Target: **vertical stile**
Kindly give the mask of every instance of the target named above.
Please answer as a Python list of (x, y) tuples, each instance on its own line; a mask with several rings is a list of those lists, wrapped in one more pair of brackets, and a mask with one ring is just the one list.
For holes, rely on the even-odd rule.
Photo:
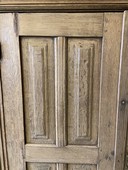
[(125, 158), (125, 153), (126, 147), (125, 149), (126, 141), (127, 124), (128, 116), (128, 103), (127, 105), (128, 97), (128, 47), (128, 11), (125, 11), (123, 16), (122, 33), (121, 51), (120, 56), (120, 60), (119, 77), (118, 92), (118, 96), (117, 103), (118, 101), (117, 110), (116, 129), (116, 133), (115, 148), (116, 154), (115, 152), (116, 157), (115, 162), (115, 170), (120, 170), (124, 169), (124, 162), (126, 158), (126, 162), (127, 161), (127, 157)]
[(66, 52), (65, 47), (66, 47), (65, 42), (66, 41), (64, 37), (57, 37), (59, 38), (55, 38), (55, 101), (56, 119), (56, 145), (59, 147), (64, 147), (66, 144), (66, 139), (65, 122), (66, 122), (65, 119), (66, 119), (65, 116), (65, 56)]
[[(65, 122), (66, 117), (65, 116), (65, 66), (66, 48), (65, 41), (66, 41), (64, 37), (57, 37), (59, 38), (55, 38), (55, 101), (56, 119), (56, 145), (59, 147), (64, 147), (66, 144), (66, 135)], [(66, 170), (66, 165), (64, 164), (57, 164), (57, 170)]]

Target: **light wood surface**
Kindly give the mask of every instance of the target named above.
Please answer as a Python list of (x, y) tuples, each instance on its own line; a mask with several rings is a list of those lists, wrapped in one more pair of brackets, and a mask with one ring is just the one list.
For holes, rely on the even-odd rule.
[(23, 170), (23, 156), (24, 138), (23, 131), (24, 133), (23, 126), (23, 112), (22, 95), (21, 80), (20, 63), (19, 44), (18, 37), (16, 34), (15, 15), (13, 14), (0, 14), (0, 42), (2, 46), (2, 54), (1, 71), (2, 91), (3, 95), (4, 117), (5, 121), (6, 133), (6, 141), (8, 157), (8, 165), (10, 170)]
[(66, 133), (66, 127), (67, 123), (66, 114), (66, 94), (66, 52), (67, 48), (66, 43), (66, 38), (64, 37), (57, 37), (59, 38), (55, 38), (54, 42), (55, 50), (55, 102), (56, 120), (56, 145), (59, 147), (64, 147), (66, 144), (67, 143), (66, 138), (67, 134)]
[(18, 15), (19, 29), (19, 35), (36, 36), (78, 36), (78, 37), (82, 36), (89, 37), (93, 36), (97, 37), (101, 37), (103, 33), (103, 13), (88, 13), (84, 14), (72, 13), (70, 14), (66, 13), (62, 13), (58, 14), (58, 13), (53, 14), (49, 14), (45, 13), (43, 15), (39, 13), (35, 15), (34, 13), (26, 14), (28, 13), (24, 14), (20, 14)]
[(87, 164), (96, 164), (98, 160), (98, 148), (96, 147), (83, 147), (75, 146), (57, 147), (45, 147), (37, 145), (31, 145), (27, 144), (26, 147), (26, 161), (31, 162), (49, 162), (62, 163), (66, 163), (66, 164), (70, 163), (77, 164), (81, 164), (81, 163), (86, 165)]
[[(67, 170), (105, 170), (119, 170), (115, 167), (122, 167), (122, 157), (120, 157), (122, 150), (118, 149), (120, 142), (120, 136), (119, 127), (123, 128), (119, 117), (121, 113), (118, 108), (120, 100), (125, 93), (125, 88), (123, 91), (123, 85), (127, 79), (126, 63), (127, 59), (126, 51), (127, 43), (126, 38), (127, 32), (124, 28), (124, 22), (127, 26), (127, 20), (126, 13), (123, 22), (123, 13), (115, 13), (110, 13), (34, 13), (0, 14), (0, 41), (2, 46), (1, 76), (3, 99), (3, 109), (6, 131), (6, 142), (8, 154), (8, 160), (9, 170)], [(126, 112), (125, 115), (121, 120), (125, 120)], [(126, 143), (121, 143), (123, 148)]]
[(68, 41), (68, 68), (67, 66), (68, 72), (68, 108), (67, 112), (68, 120), (68, 144), (82, 145), (83, 144), (95, 145), (98, 144), (98, 128), (99, 108), (99, 104), (100, 82), (100, 77), (101, 55), (101, 39), (77, 38), (69, 38)]
[(100, 109), (99, 130), (99, 161), (98, 170), (101, 170), (105, 168), (107, 170), (113, 170), (114, 166), (114, 160), (116, 155), (115, 151), (116, 129), (117, 106), (118, 90), (118, 85), (120, 57), (121, 34), (122, 32), (122, 21), (123, 15), (120, 13), (105, 13), (104, 20), (104, 36), (103, 40), (102, 59), (102, 67), (101, 76), (102, 80), (101, 84), (100, 103)]
[[(118, 102), (118, 107), (117, 128), (117, 138), (116, 143), (117, 141), (116, 150), (116, 155), (115, 169), (117, 170), (124, 169), (124, 159), (126, 162), (126, 168), (128, 168), (128, 159), (126, 154), (126, 159), (125, 156), (125, 151), (127, 154), (126, 142), (127, 134), (128, 116), (128, 78), (128, 51), (127, 53), (128, 47), (128, 38), (127, 40), (128, 34), (128, 11), (127, 11), (124, 13), (123, 20), (122, 37), (121, 50), (120, 67), (119, 72), (120, 70), (119, 85)], [(127, 103), (122, 103), (123, 101)]]
[(22, 52), (22, 64), (23, 78), (24, 106), (25, 117), (26, 133), (26, 142), (31, 143), (44, 143), (55, 144), (55, 140), (56, 136), (55, 131), (55, 102), (54, 98), (55, 94), (55, 63), (54, 65), (55, 60), (53, 54), (54, 49), (54, 44), (53, 38), (34, 38), (30, 37), (32, 38), (22, 38), (21, 40)]
[[(5, 120), (3, 106), (3, 97), (2, 86), (1, 75), (0, 78), (0, 166), (1, 170), (8, 170), (9, 166), (8, 161), (7, 146), (6, 135)], [(1, 67), (1, 62), (0, 65)], [(1, 72), (1, 68), (0, 70)]]

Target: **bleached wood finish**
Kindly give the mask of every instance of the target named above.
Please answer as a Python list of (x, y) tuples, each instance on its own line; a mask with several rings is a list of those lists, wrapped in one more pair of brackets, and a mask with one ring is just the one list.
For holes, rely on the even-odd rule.
[(23, 81), (24, 89), (23, 87), (24, 99), (25, 122), (26, 132), (26, 142), (29, 143), (36, 143), (55, 144), (56, 133), (55, 130), (55, 76), (55, 72), (54, 49), (53, 51), (54, 43), (53, 38), (23, 38), (22, 40), (21, 38), (21, 43), (22, 59)]
[(44, 163), (27, 163), (27, 170), (57, 170), (57, 168), (56, 164), (50, 164), (46, 163), (48, 164)]
[(19, 44), (18, 37), (16, 33), (16, 27), (15, 22), (16, 24), (15, 15), (13, 14), (0, 14), (0, 42), (2, 46), (2, 54), (1, 71), (2, 91), (3, 95), (4, 117), (5, 121), (6, 133), (6, 141), (8, 157), (8, 162), (9, 170), (23, 170), (24, 168), (23, 152), (24, 142), (24, 137), (23, 132), (24, 134), (23, 123), (23, 112), (22, 97), (21, 78), (20, 57), (19, 48)]
[(15, 16), (14, 14), (0, 14), (0, 40), (2, 44), (2, 52), (3, 56), (2, 65), (2, 82), (3, 104), (5, 119), (6, 135), (9, 165), (10, 170), (18, 169), (19, 170), (46, 170), (50, 169), (57, 170), (105, 170), (116, 170), (116, 154), (122, 153), (117, 148), (118, 125), (120, 127), (120, 120), (117, 125), (118, 118), (119, 94), (119, 90), (122, 89), (119, 83), (121, 79), (122, 57), (120, 59), (121, 39), (123, 13), (53, 13), (33, 13), (29, 14), (25, 13), (19, 13)]
[(98, 160), (98, 148), (96, 147), (85, 147), (75, 146), (57, 147), (46, 147), (39, 145), (33, 145), (27, 144), (26, 147), (26, 161), (29, 162), (47, 162), (64, 163), (75, 163), (92, 164), (96, 164)]
[[(5, 121), (5, 117), (3, 107), (3, 100), (2, 89), (2, 85), (1, 76), (0, 79), (0, 169), (3, 170), (8, 170), (9, 166), (8, 161), (7, 146), (6, 136)], [(1, 67), (1, 62), (0, 65)]]
[(104, 20), (104, 33), (102, 57), (102, 72), (101, 76), (102, 80), (101, 84), (100, 103), (100, 109), (99, 130), (99, 159), (98, 170), (103, 170), (105, 166), (105, 170), (116, 170), (114, 166), (114, 164), (116, 153), (115, 147), (116, 143), (116, 122), (117, 118), (118, 90), (119, 73), (120, 57), (121, 34), (122, 30), (122, 20), (123, 16), (122, 13), (105, 13)]
[(78, 164), (69, 164), (68, 166), (68, 170), (97, 170), (97, 166), (96, 165), (92, 165)]
[[(115, 169), (118, 170), (123, 169), (125, 165), (126, 169), (128, 169), (128, 156), (127, 158), (128, 149), (126, 141), (128, 131), (127, 127), (128, 123), (128, 85), (128, 69), (127, 71), (128, 65), (128, 54), (127, 50), (128, 44), (128, 11), (125, 11), (123, 18), (122, 38), (121, 50), (120, 69), (119, 87), (118, 102), (118, 108), (117, 127), (117, 137), (116, 144), (117, 142), (116, 149), (116, 156)], [(127, 102), (123, 104), (122, 101)], [(125, 155), (125, 151), (126, 153), (126, 158)], [(125, 164), (124, 166), (124, 162), (125, 160)]]
[(57, 37), (59, 38), (55, 38), (54, 42), (55, 54), (55, 97), (56, 103), (55, 102), (56, 119), (56, 144), (58, 147), (62, 147), (65, 146), (67, 141), (66, 136), (66, 116), (66, 88), (65, 90), (66, 82), (66, 47), (66, 41), (65, 37)]
[(42, 163), (27, 163), (27, 166), (28, 170), (41, 170), (39, 169), (44, 170), (51, 170), (49, 169), (53, 170), (57, 170), (61, 169), (68, 170), (97, 170), (97, 166), (96, 165), (92, 165), (78, 164), (53, 164), (49, 163), (51, 164), (47, 163), (48, 164), (44, 163), (46, 164)]
[[(71, 14), (66, 13), (44, 14), (39, 13), (35, 15), (34, 13), (26, 14), (24, 15), (25, 14), (20, 14), (18, 15), (19, 29), (19, 35), (25, 35), (30, 36), (28, 35), (39, 36), (76, 36), (81, 37), (79, 36), (89, 37), (93, 36), (98, 37), (102, 36), (103, 32), (103, 13), (78, 13), (69, 13)], [(37, 19), (38, 17), (38, 21)]]
[(101, 39), (93, 39), (73, 38), (69, 38), (68, 43), (68, 114), (67, 112), (68, 118), (68, 144), (77, 144), (79, 145), (84, 144), (82, 145), (89, 144), (94, 144), (96, 145), (98, 141), (98, 127), (99, 107), (99, 103), (100, 81), (100, 77), (101, 55)]

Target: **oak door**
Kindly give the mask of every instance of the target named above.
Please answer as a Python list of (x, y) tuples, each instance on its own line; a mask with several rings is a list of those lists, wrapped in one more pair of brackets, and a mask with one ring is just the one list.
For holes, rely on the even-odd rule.
[(1, 71), (2, 97), (2, 113), (3, 117), (2, 121), (4, 124), (2, 127), (4, 150), (4, 158), (6, 157), (4, 165), (5, 169), (14, 170), (110, 170), (123, 170), (123, 161), (122, 150), (120, 151), (121, 142), (118, 136), (122, 123), (119, 119), (121, 113), (123, 112), (122, 119), (126, 124), (126, 99), (126, 89), (120, 90), (123, 85), (121, 79), (126, 82), (126, 64), (123, 79), (121, 69), (123, 64), (125, 64), (128, 58), (123, 50), (128, 41), (123, 39), (123, 33), (127, 34), (127, 29), (124, 30), (125, 20), (122, 13), (22, 13), (20, 14), (0, 14), (0, 40), (2, 52)]

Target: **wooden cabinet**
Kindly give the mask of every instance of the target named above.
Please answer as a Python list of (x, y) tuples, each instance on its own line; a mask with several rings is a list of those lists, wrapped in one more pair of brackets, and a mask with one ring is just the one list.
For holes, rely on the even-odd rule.
[(126, 138), (128, 102), (128, 75), (128, 54), (127, 50), (128, 44), (128, 12), (73, 12), (70, 13), (66, 12), (46, 13), (42, 12), (20, 13), (16, 12), (10, 13), (0, 13), (0, 32), (1, 54), (1, 71), (0, 94), (1, 121), (0, 132), (0, 153), (1, 163), (0, 165), (2, 170), (124, 170)]

